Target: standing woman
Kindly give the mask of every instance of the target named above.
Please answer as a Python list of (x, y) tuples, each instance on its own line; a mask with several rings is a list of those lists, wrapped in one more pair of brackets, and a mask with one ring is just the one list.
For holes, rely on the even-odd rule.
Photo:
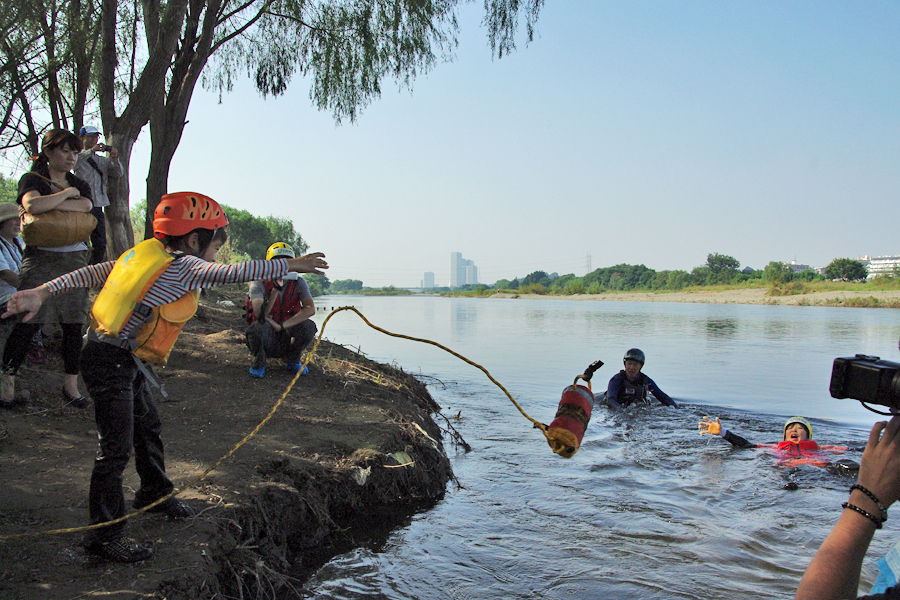
[[(53, 210), (72, 212), (91, 213), (92, 205), (90, 186), (72, 173), (82, 142), (74, 133), (61, 129), (52, 129), (43, 136), (41, 150), (30, 171), (19, 179), (17, 201), (28, 214), (37, 215)], [(88, 289), (78, 288), (58, 295), (43, 305), (39, 313), (27, 323), (19, 321), (11, 333), (3, 353), (2, 367), (7, 380), (2, 388), (2, 401), (13, 402), (14, 378), (25, 357), (30, 341), (35, 333), (43, 324), (58, 323), (63, 332), (62, 349), (65, 375), (62, 394), (65, 401), (79, 408), (86, 407), (87, 401), (78, 390), (79, 361), (82, 344), (82, 334), (88, 312)], [(91, 253), (85, 242), (81, 241), (69, 245), (50, 247), (26, 245), (19, 277), (19, 290), (35, 288), (52, 279), (87, 265)]]

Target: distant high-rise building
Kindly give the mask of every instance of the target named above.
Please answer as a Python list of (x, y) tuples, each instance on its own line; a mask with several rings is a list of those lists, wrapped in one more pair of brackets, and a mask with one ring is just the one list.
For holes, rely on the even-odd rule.
[(462, 257), (461, 253), (457, 252), (451, 252), (450, 257), (450, 280), (449, 284), (451, 288), (458, 287), (465, 284), (465, 261)]
[(432, 289), (435, 287), (434, 280), (434, 272), (424, 272), (423, 286), (422, 284), (423, 289)]
[(450, 287), (453, 288), (468, 284), (474, 284), (478, 283), (477, 268), (472, 260), (463, 259), (461, 253), (457, 252), (451, 252), (451, 262)]

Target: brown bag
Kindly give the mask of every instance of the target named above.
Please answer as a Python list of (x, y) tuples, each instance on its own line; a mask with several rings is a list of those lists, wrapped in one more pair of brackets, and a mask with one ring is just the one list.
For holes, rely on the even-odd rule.
[(27, 246), (58, 247), (70, 245), (80, 242), (88, 242), (91, 234), (97, 225), (97, 220), (92, 213), (73, 212), (54, 209), (43, 213), (35, 214), (23, 212), (22, 217), (22, 238)]
[[(65, 211), (56, 209), (36, 214), (27, 213), (24, 208), (20, 206), (21, 228), (21, 236), (27, 246), (60, 247), (88, 241), (98, 222), (94, 214)], [(64, 189), (57, 183), (38, 173), (30, 172), (38, 177), (49, 183), (52, 188)]]

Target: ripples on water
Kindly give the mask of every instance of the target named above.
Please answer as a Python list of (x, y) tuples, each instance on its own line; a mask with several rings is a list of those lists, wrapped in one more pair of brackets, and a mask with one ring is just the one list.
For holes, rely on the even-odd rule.
[[(462, 488), (451, 485), (445, 498), (432, 510), (416, 516), (378, 547), (355, 550), (331, 560), (305, 586), (306, 597), (353, 599), (621, 598), (790, 598), (810, 559), (838, 517), (854, 477), (808, 465), (792, 468), (778, 466), (776, 457), (763, 449), (737, 450), (720, 437), (700, 436), (696, 425), (703, 416), (719, 416), (725, 427), (756, 443), (778, 441), (785, 417), (763, 411), (688, 402), (680, 411), (657, 405), (610, 412), (597, 406), (581, 449), (571, 461), (554, 456), (539, 432), (518, 414), (503, 394), (470, 366), (453, 367), (441, 357), (414, 348), (406, 358), (393, 347), (378, 359), (439, 367), (425, 372), (451, 384), (429, 387), (446, 414), (463, 413), (456, 427), (474, 449), (468, 454), (457, 452), (451, 459)], [(759, 351), (787, 361), (793, 353), (789, 339), (823, 326), (809, 323), (805, 312), (798, 323), (782, 317), (772, 322), (741, 318), (717, 315), (697, 333), (695, 319), (645, 313), (628, 336), (647, 336), (647, 328), (672, 339), (695, 336), (713, 346), (695, 354), (697, 372), (674, 377), (658, 363), (648, 371), (669, 394), (679, 399), (690, 388), (701, 397), (711, 389), (684, 384), (713, 368), (733, 369), (738, 356), (758, 373), (765, 372), (753, 357)], [(504, 367), (500, 356), (478, 362), (519, 376), (498, 377), (536, 419), (550, 421), (562, 389), (595, 355), (576, 364), (562, 349), (551, 354), (536, 341), (553, 337), (547, 323), (555, 318), (532, 305), (514, 317), (537, 333), (520, 344), (517, 359), (534, 371)], [(810, 416), (818, 442), (852, 447), (841, 458), (859, 461), (867, 430), (816, 417), (815, 405), (790, 406), (780, 414), (791, 414), (797, 407)], [(462, 313), (466, 330), (457, 342), (474, 337), (473, 346), (516, 343), (516, 333), (500, 325), (489, 333), (480, 307), (467, 305)], [(864, 567), (862, 592), (876, 576), (874, 561), (898, 540), (890, 523), (874, 540)], [(403, 322), (390, 324), (390, 313), (366, 315), (380, 326), (444, 342), (439, 332), (415, 331), (416, 318), (407, 311)], [(594, 376), (600, 387), (619, 368), (611, 361)], [(555, 392), (546, 393), (546, 372), (555, 372)], [(376, 337), (362, 337), (363, 350), (379, 345)], [(781, 372), (766, 383), (779, 391)], [(331, 335), (350, 337), (353, 326)], [(860, 326), (849, 324), (843, 327), (859, 333)], [(794, 376), (791, 386), (806, 385)]]

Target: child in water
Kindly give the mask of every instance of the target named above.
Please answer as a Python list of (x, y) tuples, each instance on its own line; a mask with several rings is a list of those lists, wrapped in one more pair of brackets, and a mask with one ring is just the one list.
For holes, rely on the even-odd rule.
[(722, 427), (718, 416), (714, 422), (707, 417), (699, 423), (700, 434), (719, 435), (738, 448), (766, 448), (774, 450), (781, 460), (781, 464), (787, 466), (795, 466), (801, 464), (809, 464), (817, 466), (826, 466), (831, 463), (830, 459), (820, 451), (826, 451), (836, 454), (841, 454), (846, 451), (846, 447), (826, 445), (820, 446), (812, 438), (812, 427), (808, 420), (803, 417), (797, 416), (789, 418), (783, 427), (783, 441), (776, 443), (754, 444)]
[[(92, 472), (89, 499), (90, 523), (94, 525), (116, 520), (126, 514), (121, 477), (134, 448), (136, 469), (141, 481), (132, 506), (143, 508), (170, 494), (175, 487), (165, 472), (160, 418), (147, 381), (152, 376), (143, 361), (164, 365), (183, 324), (196, 312), (199, 289), (224, 284), (283, 277), (290, 272), (320, 273), (328, 267), (321, 252), (291, 259), (259, 260), (230, 265), (214, 265), (217, 252), (227, 239), (227, 218), (218, 203), (202, 194), (184, 192), (164, 195), (154, 213), (154, 237), (139, 244), (115, 260), (84, 267), (10, 297), (4, 317), (25, 311), (25, 322), (37, 313), (45, 299), (64, 290), (104, 285), (91, 310), (88, 342), (81, 355), (81, 372), (94, 403), (100, 447)], [(123, 535), (125, 521), (90, 530), (84, 543), (88, 553), (112, 561), (130, 563), (148, 559), (154, 552)], [(172, 497), (150, 509), (174, 519), (191, 516), (194, 510)]]

